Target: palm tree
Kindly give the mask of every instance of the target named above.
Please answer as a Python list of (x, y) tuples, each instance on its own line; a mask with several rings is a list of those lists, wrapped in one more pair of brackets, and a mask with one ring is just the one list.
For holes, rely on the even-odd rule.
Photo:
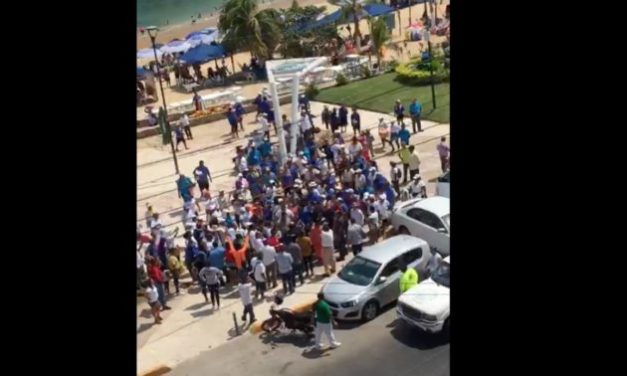
[(360, 34), (359, 24), (360, 16), (363, 10), (363, 6), (373, 2), (373, 0), (329, 0), (330, 3), (339, 6), (342, 13), (341, 20), (348, 20), (352, 16), (354, 24), (354, 30), (353, 35), (356, 40), (357, 37), (361, 38), (361, 32)]
[(380, 17), (374, 19), (370, 18), (368, 21), (371, 34), (371, 42), (377, 57), (377, 63), (380, 68), (380, 63), (381, 55), (383, 47), (387, 46), (391, 46), (390, 42), (391, 40), (391, 35), (387, 25), (384, 19)]
[(257, 0), (228, 0), (224, 5), (221, 11), (219, 18), (218, 28), (224, 36), (223, 43), (231, 52), (237, 49), (244, 49), (249, 50), (252, 54), (265, 59), (271, 58), (274, 51), (280, 40), (279, 17), (277, 10), (271, 8), (263, 10), (258, 9)]

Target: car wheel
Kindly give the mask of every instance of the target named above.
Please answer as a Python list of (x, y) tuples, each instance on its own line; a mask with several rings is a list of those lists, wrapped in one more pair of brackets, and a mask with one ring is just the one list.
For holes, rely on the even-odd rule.
[(411, 235), (408, 229), (404, 226), (400, 226), (398, 232), (399, 234), (410, 235)]
[(362, 320), (365, 322), (373, 320), (378, 314), (379, 309), (378, 304), (376, 301), (369, 301), (364, 307), (362, 311)]

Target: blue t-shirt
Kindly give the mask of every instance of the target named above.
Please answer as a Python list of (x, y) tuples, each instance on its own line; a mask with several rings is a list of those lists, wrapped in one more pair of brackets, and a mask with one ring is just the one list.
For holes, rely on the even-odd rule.
[(212, 250), (209, 255), (209, 260), (212, 266), (217, 267), (215, 268), (221, 269), (224, 267), (225, 249), (224, 247), (217, 247)]
[(408, 145), (409, 145), (409, 142), (411, 135), (407, 128), (403, 129), (402, 128), (400, 132), (399, 133), (399, 137), (402, 142)]
[(270, 111), (270, 105), (268, 101), (266, 100), (262, 100), (259, 105), (259, 108), (262, 112), (267, 113)]
[(259, 147), (260, 152), (262, 156), (264, 158), (270, 154), (271, 150), (271, 145), (269, 142), (265, 141)]
[[(203, 182), (207, 182), (209, 177), (209, 171), (207, 167), (205, 166), (198, 166), (194, 171), (194, 175), (196, 176), (196, 180), (199, 181)], [(198, 175), (197, 172), (201, 172)]]
[(236, 115), (241, 116), (243, 116), (245, 112), (244, 108), (242, 104), (236, 104), (235, 109)]
[(234, 111), (229, 111), (227, 115), (227, 118), (231, 126), (233, 126), (237, 125), (237, 117)]
[(417, 102), (415, 103), (410, 104), (409, 110), (412, 115), (420, 114), (421, 112), (422, 107), (420, 103)]

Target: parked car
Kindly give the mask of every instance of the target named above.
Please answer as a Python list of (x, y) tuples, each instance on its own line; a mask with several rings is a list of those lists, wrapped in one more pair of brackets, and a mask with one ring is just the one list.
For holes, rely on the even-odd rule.
[(375, 318), (382, 307), (395, 301), (400, 294), (399, 280), (401, 275), (400, 264), (404, 262), (410, 267), (415, 268), (419, 275), (425, 271), (431, 255), (428, 244), (424, 240), (406, 235), (398, 235), (367, 247), (347, 264), (343, 268), (340, 272), (323, 286), (322, 290), (335, 318), (342, 320), (359, 320), (368, 321)]
[(450, 325), (450, 256), (443, 259), (429, 278), (408, 290), (399, 297), (396, 309), (398, 317), (407, 323), (413, 326), (432, 333), (443, 332), (448, 333)]
[(438, 252), (444, 256), (450, 255), (450, 202), (449, 198), (436, 196), (423, 199), (415, 199), (400, 203), (395, 205), (391, 218), (391, 223), (394, 229), (400, 234), (412, 235), (425, 240), (431, 248), (435, 248)]
[(439, 177), (437, 178), (436, 191), (435, 190), (436, 196), (440, 196), (448, 198), (450, 198), (450, 170), (445, 173)]

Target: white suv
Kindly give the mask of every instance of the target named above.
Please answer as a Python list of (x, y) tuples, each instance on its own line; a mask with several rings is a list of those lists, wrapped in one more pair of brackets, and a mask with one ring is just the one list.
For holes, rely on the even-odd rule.
[(450, 323), (450, 256), (443, 259), (427, 280), (409, 289), (399, 297), (396, 309), (398, 317), (409, 324), (431, 333), (442, 332), (448, 334)]

